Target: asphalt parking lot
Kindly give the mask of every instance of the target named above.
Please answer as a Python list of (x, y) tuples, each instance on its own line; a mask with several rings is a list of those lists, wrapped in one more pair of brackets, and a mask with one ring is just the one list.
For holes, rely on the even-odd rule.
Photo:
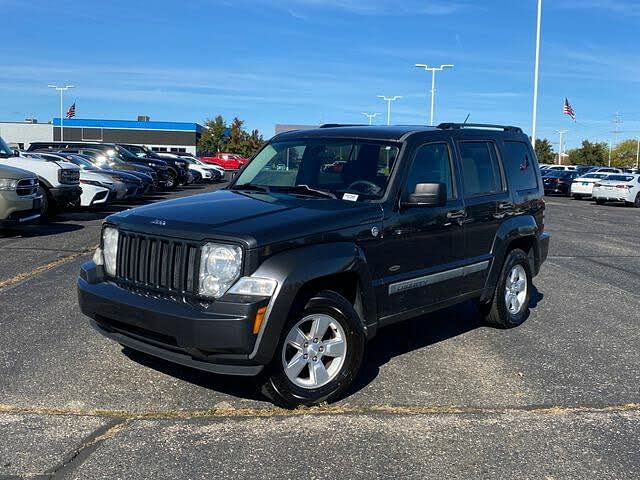
[[(484, 327), (473, 304), (466, 304), (382, 330), (369, 347), (365, 367), (349, 396), (337, 404), (310, 410), (281, 411), (264, 401), (246, 378), (222, 377), (179, 367), (128, 351), (95, 333), (77, 307), (75, 283), (79, 265), (91, 255), (98, 239), (101, 220), (109, 211), (64, 213), (56, 223), (0, 234), (0, 478), (416, 478), (640, 478), (640, 210), (553, 197), (548, 199), (546, 228), (552, 235), (550, 256), (537, 280), (531, 316), (521, 327), (506, 331)], [(169, 196), (194, 194), (207, 189), (187, 188)]]

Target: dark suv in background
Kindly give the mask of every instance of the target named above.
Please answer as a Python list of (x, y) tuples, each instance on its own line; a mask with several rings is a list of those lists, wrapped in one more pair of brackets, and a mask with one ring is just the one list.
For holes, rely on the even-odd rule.
[(149, 158), (164, 161), (169, 165), (171, 178), (170, 181), (172, 181), (174, 186), (182, 184), (190, 183), (191, 179), (190, 179), (188, 163), (183, 159), (163, 157), (149, 148), (145, 146), (130, 144), (118, 144), (141, 158)]
[(32, 142), (27, 150), (32, 152), (45, 151), (49, 152), (62, 151), (71, 152), (80, 149), (90, 149), (100, 151), (110, 158), (119, 160), (125, 163), (145, 168), (135, 169), (144, 173), (150, 173), (157, 188), (172, 188), (170, 182), (169, 169), (167, 163), (161, 160), (157, 159), (140, 158), (119, 145), (107, 143), (75, 142)]
[(533, 288), (532, 280), (547, 257), (549, 237), (544, 231), (543, 184), (529, 139), (516, 127), (443, 124), (436, 127), (327, 126), (312, 130), (283, 133), (273, 138), (225, 190), (153, 204), (109, 216), (103, 224), (100, 246), (92, 260), (82, 266), (78, 283), (79, 305), (98, 331), (123, 345), (180, 364), (218, 373), (256, 376), (264, 395), (283, 406), (311, 405), (340, 398), (360, 369), (366, 344), (384, 326), (468, 300), (476, 300), (487, 323), (504, 328), (517, 326), (527, 318)]

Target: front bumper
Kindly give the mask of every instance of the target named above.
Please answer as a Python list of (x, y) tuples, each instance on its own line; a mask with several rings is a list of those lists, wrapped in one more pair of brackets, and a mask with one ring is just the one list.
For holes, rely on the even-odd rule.
[(245, 297), (230, 301), (215, 301), (208, 309), (199, 305), (126, 289), (104, 279), (102, 269), (93, 262), (88, 262), (82, 265), (77, 285), (80, 310), (92, 319), (92, 324), (99, 332), (123, 345), (175, 363), (215, 373), (256, 376), (264, 366), (248, 359), (257, 338), (252, 332), (254, 320), (258, 309), (267, 305), (269, 299), (255, 299), (250, 301)]
[(20, 196), (14, 191), (2, 191), (0, 194), (0, 226), (12, 226), (26, 223), (37, 220), (40, 217), (41, 209), (42, 196), (38, 194), (27, 196)]
[(49, 193), (56, 204), (61, 205), (75, 205), (79, 204), (80, 198), (82, 194), (82, 189), (80, 186), (72, 185), (67, 186), (62, 184), (61, 186), (49, 189)]

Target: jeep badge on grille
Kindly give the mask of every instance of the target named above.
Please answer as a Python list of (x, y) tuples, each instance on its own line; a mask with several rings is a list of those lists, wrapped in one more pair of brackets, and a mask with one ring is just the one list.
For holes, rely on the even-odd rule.
[(149, 223), (161, 226), (166, 226), (166, 221), (164, 220), (158, 219), (154, 219)]

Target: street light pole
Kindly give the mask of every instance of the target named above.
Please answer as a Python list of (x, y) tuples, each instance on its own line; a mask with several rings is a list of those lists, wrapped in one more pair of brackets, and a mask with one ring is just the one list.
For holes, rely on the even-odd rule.
[(636, 169), (640, 168), (640, 136), (638, 136), (637, 139), (637, 147), (636, 164)]
[(563, 137), (567, 132), (567, 130), (559, 130), (555, 131), (559, 134), (559, 144), (558, 165), (562, 165), (563, 145)]
[(60, 140), (62, 141), (64, 140), (63, 119), (64, 114), (63, 97), (63, 92), (70, 89), (76, 87), (73, 85), (67, 85), (63, 87), (49, 84), (47, 88), (52, 88), (60, 92), (60, 132), (61, 136)]
[(435, 79), (437, 71), (442, 71), (447, 68), (452, 68), (455, 66), (451, 64), (444, 64), (439, 67), (430, 67), (426, 64), (415, 64), (415, 67), (424, 69), (426, 71), (431, 71), (432, 75), (431, 95), (430, 118), (430, 125), (434, 125), (434, 118), (435, 96)]
[(536, 133), (537, 111), (539, 68), (540, 44), (541, 20), (542, 4), (542, 0), (538, 0), (537, 9), (536, 45), (535, 54), (534, 81), (533, 107), (532, 122), (532, 144), (535, 149), (536, 142)]
[(373, 125), (372, 124), (373, 119), (379, 115), (381, 114), (379, 113), (369, 113), (363, 112), (362, 114), (367, 117), (369, 121), (369, 125)]
[(402, 96), (393, 96), (389, 97), (381, 95), (376, 96), (382, 99), (388, 103), (387, 110), (387, 125), (390, 125), (391, 111), (391, 102), (402, 98)]

